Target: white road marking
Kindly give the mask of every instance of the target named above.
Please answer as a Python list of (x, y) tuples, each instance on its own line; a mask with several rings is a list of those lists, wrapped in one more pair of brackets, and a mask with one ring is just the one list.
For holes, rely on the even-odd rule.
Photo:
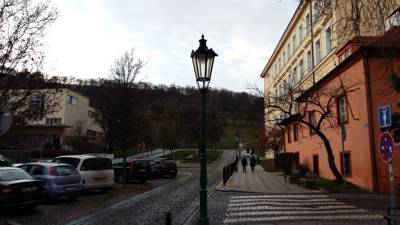
[(232, 196), (231, 199), (249, 199), (254, 198), (252, 199), (269, 198), (298, 198), (302, 199), (321, 198), (328, 198), (328, 196), (326, 195), (320, 194), (314, 195), (316, 194), (275, 194), (277, 195), (271, 194), (267, 194), (269, 195), (246, 195), (236, 196)]
[(260, 211), (242, 212), (238, 212), (226, 213), (227, 218), (228, 217), (232, 217), (239, 216), (241, 217), (246, 216), (250, 216), (271, 215), (291, 215), (312, 214), (326, 214), (355, 213), (363, 213), (367, 212), (366, 210), (362, 209), (346, 209), (342, 210), (334, 210), (314, 211), (310, 210), (294, 211)]
[(336, 200), (334, 199), (325, 198), (323, 199), (275, 199), (271, 198), (273, 199), (233, 199), (229, 202), (233, 203), (248, 202), (266, 201), (281, 202), (322, 202), (320, 201), (329, 202), (336, 202)]
[(229, 218), (224, 220), (224, 223), (234, 223), (253, 222), (265, 222), (269, 221), (290, 220), (370, 220), (381, 219), (384, 217), (380, 215), (335, 215), (333, 216), (325, 215), (323, 216), (288, 216), (266, 217), (252, 217), (232, 218), (234, 219)]
[(355, 209), (356, 207), (349, 205), (335, 205), (333, 206), (320, 206), (311, 208), (309, 207), (285, 207), (287, 206), (282, 207), (276, 206), (278, 207), (272, 206), (261, 206), (243, 207), (236, 207), (228, 208), (227, 212), (232, 211), (243, 211), (262, 210), (323, 210), (342, 209)]
[(249, 206), (254, 205), (252, 206), (259, 205), (277, 205), (284, 206), (282, 205), (291, 206), (303, 206), (322, 205), (328, 205), (326, 204), (335, 205), (343, 205), (346, 203), (338, 202), (304, 202), (302, 203), (298, 202), (292, 203), (294, 202), (280, 202), (266, 201), (263, 201), (259, 202), (251, 202), (235, 203), (231, 203), (230, 202), (229, 207), (242, 206)]
[(323, 194), (264, 194), (262, 195), (250, 195), (232, 196), (229, 203), (228, 208), (225, 214), (225, 218), (224, 223), (228, 224), (231, 223), (268, 222), (274, 221), (287, 220), (293, 221), (296, 220), (372, 220), (384, 219), (382, 215), (372, 214), (368, 211), (363, 209), (358, 209), (357, 207), (338, 201)]

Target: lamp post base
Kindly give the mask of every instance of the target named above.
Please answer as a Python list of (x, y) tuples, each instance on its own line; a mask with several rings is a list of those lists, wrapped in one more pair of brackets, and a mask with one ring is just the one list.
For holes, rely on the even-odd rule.
[(198, 225), (209, 225), (209, 220), (206, 216), (206, 218), (199, 218), (198, 221)]

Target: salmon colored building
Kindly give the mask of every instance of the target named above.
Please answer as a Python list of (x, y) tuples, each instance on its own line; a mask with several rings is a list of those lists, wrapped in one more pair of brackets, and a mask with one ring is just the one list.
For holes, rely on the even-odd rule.
[[(379, 128), (378, 119), (378, 108), (387, 105), (391, 105), (393, 115), (400, 114), (400, 96), (392, 87), (393, 83), (392, 74), (400, 75), (400, 27), (394, 27), (381, 37), (361, 37), (352, 39), (336, 53), (339, 63), (335, 68), (302, 95), (315, 95), (320, 90), (338, 90), (333, 95), (334, 107), (330, 108), (334, 123), (324, 122), (321, 127), (322, 131), (328, 138), (333, 151), (335, 164), (339, 171), (346, 174), (346, 180), (366, 189), (378, 192), (389, 192), (388, 165), (381, 158), (379, 148), (379, 140), (383, 130)], [(293, 122), (287, 122), (285, 136), (285, 151), (295, 153), (298, 157), (298, 162), (309, 166), (310, 169), (321, 177), (329, 179), (335, 179), (328, 165), (328, 159), (326, 150), (321, 138), (312, 131), (308, 126)], [(390, 131), (397, 141), (399, 139), (399, 145), (395, 147), (395, 153), (393, 161), (395, 184), (396, 190), (400, 175), (400, 132), (396, 126), (400, 123), (400, 117), (394, 119)], [(310, 122), (314, 117), (318, 117), (319, 113), (309, 113), (307, 117)], [(346, 133), (344, 144), (342, 142), (342, 127), (345, 127)], [(300, 111), (305, 106), (300, 102)], [(322, 103), (329, 98), (321, 98)], [(351, 91), (339, 91), (347, 89)]]

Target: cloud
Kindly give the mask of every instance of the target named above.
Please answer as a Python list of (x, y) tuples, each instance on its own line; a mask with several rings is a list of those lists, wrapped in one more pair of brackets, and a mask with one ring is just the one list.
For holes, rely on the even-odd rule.
[(291, 17), (298, 3), (297, 1), (261, 0), (242, 1), (236, 0), (220, 0), (216, 1), (208, 0), (199, 1), (185, 0), (152, 0), (140, 1), (118, 0), (114, 1), (104, 0), (59, 0), (54, 1), (61, 14), (59, 19), (51, 28), (46, 40), (47, 46), (46, 51), (48, 55), (44, 65), (44, 72), (53, 75), (71, 75), (81, 78), (88, 78), (107, 77), (110, 66), (114, 60), (126, 50), (134, 47), (138, 56), (148, 62), (143, 71), (142, 80), (158, 84), (196, 85), (190, 58), (190, 51), (198, 47), (198, 40), (203, 32), (206, 36), (208, 46), (213, 48), (220, 56), (216, 58), (211, 86), (238, 91), (245, 91), (248, 83), (258, 83), (262, 88), (262, 80), (259, 76), (268, 59)]

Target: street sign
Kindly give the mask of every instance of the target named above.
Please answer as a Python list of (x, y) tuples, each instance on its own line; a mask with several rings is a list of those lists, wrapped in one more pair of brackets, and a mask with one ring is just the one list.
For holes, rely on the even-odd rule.
[(386, 105), (378, 108), (379, 123), (379, 127), (382, 128), (386, 128), (391, 126), (391, 114), (392, 110), (391, 109), (391, 105)]
[(5, 107), (0, 105), (0, 136), (6, 133), (10, 128), (12, 124), (12, 113)]
[(391, 162), (393, 158), (395, 147), (393, 138), (389, 132), (383, 132), (380, 139), (380, 152), (382, 160), (386, 162)]

